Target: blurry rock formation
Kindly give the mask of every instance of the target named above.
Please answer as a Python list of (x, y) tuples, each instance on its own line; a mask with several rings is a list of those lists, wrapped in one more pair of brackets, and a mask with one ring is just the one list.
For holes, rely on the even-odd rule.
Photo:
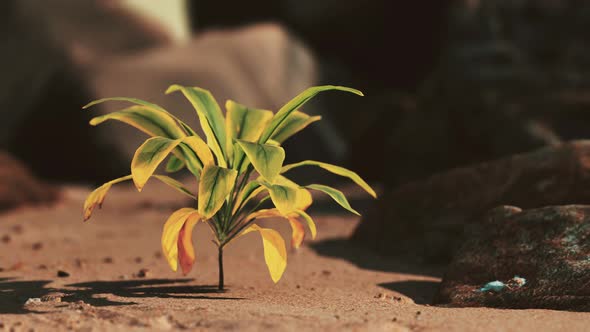
[[(316, 81), (315, 62), (309, 50), (278, 24), (264, 24), (225, 31), (201, 31), (189, 39), (183, 38), (182, 22), (187, 22), (186, 13), (182, 7), (186, 1), (178, 0), (166, 3), (166, 9), (158, 10), (159, 4), (126, 0), (52, 0), (48, 2), (8, 0), (1, 5), (3, 39), (12, 46), (2, 62), (6, 69), (0, 84), (7, 87), (0, 97), (0, 115), (7, 120), (0, 123), (0, 144), (28, 164), (40, 176), (69, 181), (92, 180), (101, 181), (128, 172), (128, 158), (145, 137), (131, 128), (113, 122), (94, 129), (87, 124), (90, 117), (121, 108), (121, 104), (105, 104), (89, 111), (80, 111), (81, 106), (94, 99), (116, 96), (130, 96), (159, 103), (191, 124), (196, 126), (196, 115), (190, 104), (179, 95), (165, 96), (164, 92), (169, 85), (175, 83), (206, 88), (212, 91), (221, 105), (229, 98), (251, 106), (273, 110)], [(39, 140), (50, 143), (59, 149), (38, 149)], [(189, 33), (188, 22), (185, 28)]]
[[(474, 221), (460, 249), (454, 257), (443, 280), (436, 303), (459, 307), (468, 306), (487, 306), (505, 308), (538, 308), (583, 311), (590, 311), (590, 262), (588, 258), (590, 254), (590, 206), (569, 205), (549, 207), (523, 211), (518, 208), (505, 206), (495, 209), (485, 216)], [(479, 290), (484, 285), (493, 280), (503, 281), (508, 286), (496, 292)], [(506, 280), (511, 280), (515, 275), (525, 279), (527, 283), (510, 285)]]
[(500, 205), (513, 205), (528, 209), (551, 205), (574, 204), (590, 204), (590, 141), (576, 141), (556, 147), (544, 148), (536, 151), (437, 174), (423, 180), (401, 186), (387, 193), (380, 198), (377, 208), (367, 214), (354, 233), (353, 240), (370, 247), (385, 255), (402, 255), (410, 257), (414, 260), (444, 263), (449, 261), (458, 245), (464, 240), (463, 231), (465, 226), (477, 220), (490, 209)]
[(59, 195), (57, 189), (35, 178), (24, 165), (3, 151), (0, 151), (0, 212), (26, 205), (40, 205), (49, 204), (56, 201)]

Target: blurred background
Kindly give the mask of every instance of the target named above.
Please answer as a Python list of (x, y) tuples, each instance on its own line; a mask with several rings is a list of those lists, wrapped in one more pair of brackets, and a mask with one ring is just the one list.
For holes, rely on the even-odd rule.
[(211, 90), (222, 105), (229, 98), (254, 107), (275, 110), (308, 86), (324, 84), (347, 85), (364, 91), (364, 99), (339, 93), (324, 94), (304, 109), (308, 113), (323, 115), (323, 120), (286, 143), (289, 161), (316, 159), (348, 165), (372, 182), (392, 187), (450, 169), (587, 136), (588, 126), (590, 51), (585, 41), (590, 33), (590, 3), (578, 0), (459, 0), (417, 1), (255, 0), (231, 3), (206, 0), (4, 0), (0, 3), (2, 51), (0, 55), (0, 147), (9, 161), (15, 159), (41, 179), (54, 182), (99, 182), (127, 174), (132, 153), (145, 137), (122, 124), (110, 123), (95, 128), (88, 125), (89, 118), (122, 107), (116, 103), (83, 112), (81, 106), (94, 99), (115, 96), (137, 97), (160, 104), (195, 126), (196, 115), (181, 95), (166, 96), (163, 92), (171, 83), (198, 86)]

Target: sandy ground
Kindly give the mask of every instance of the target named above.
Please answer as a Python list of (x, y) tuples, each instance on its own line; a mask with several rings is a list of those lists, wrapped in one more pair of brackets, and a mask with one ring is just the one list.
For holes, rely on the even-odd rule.
[[(87, 191), (81, 188), (65, 188), (63, 201), (57, 206), (49, 208), (27, 208), (0, 215), (0, 330), (29, 331), (65, 330), (104, 331), (185, 330), (295, 331), (315, 330), (402, 331), (589, 331), (590, 313), (565, 312), (545, 310), (503, 310), (479, 308), (442, 308), (429, 305), (438, 285), (443, 269), (415, 266), (384, 258), (343, 241), (352, 232), (359, 219), (339, 215), (315, 214), (320, 236), (296, 252), (290, 252), (287, 270), (279, 284), (272, 284), (264, 263), (261, 240), (256, 233), (238, 239), (225, 250), (226, 282), (228, 290), (223, 293), (216, 292), (217, 272), (216, 252), (208, 230), (203, 226), (196, 229), (197, 264), (194, 270), (186, 277), (171, 271), (159, 251), (159, 241), (162, 225), (169, 213), (182, 205), (182, 199), (170, 190), (151, 184), (139, 195), (128, 188), (113, 188), (103, 208), (87, 223), (81, 222), (81, 206)], [(26, 300), (55, 293), (64, 293), (61, 300), (25, 305)], [(288, 239), (289, 229), (287, 222), (268, 220), (278, 226)], [(69, 273), (69, 277), (57, 277), (58, 269)], [(149, 269), (145, 277), (138, 277), (140, 269)]]

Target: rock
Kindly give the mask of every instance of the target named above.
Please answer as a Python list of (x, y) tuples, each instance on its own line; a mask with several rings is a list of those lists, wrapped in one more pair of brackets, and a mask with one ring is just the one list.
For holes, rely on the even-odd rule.
[(0, 212), (25, 205), (47, 204), (55, 202), (59, 198), (58, 190), (51, 186), (40, 181), (33, 176), (24, 165), (4, 152), (0, 151)]
[(515, 205), (526, 209), (551, 205), (590, 203), (590, 141), (575, 141), (556, 147), (551, 147), (490, 162), (457, 169), (435, 175), (425, 180), (404, 185), (387, 193), (379, 200), (378, 205), (359, 225), (352, 237), (354, 241), (364, 244), (386, 255), (411, 255), (413, 259), (425, 259), (429, 261), (448, 262), (456, 245), (462, 237), (464, 226), (494, 207), (501, 205)]
[(67, 272), (62, 270), (58, 270), (57, 275), (59, 277), (68, 277), (71, 275)]
[[(495, 209), (469, 227), (465, 242), (456, 253), (444, 277), (435, 303), (456, 306), (485, 306), (507, 308), (538, 308), (583, 311), (590, 311), (590, 240), (590, 206), (573, 205), (540, 208), (522, 211), (517, 208), (505, 206)], [(478, 289), (491, 280), (504, 281), (507, 286), (497, 292), (483, 292)], [(521, 278), (512, 278), (516, 275), (526, 278), (526, 282)], [(511, 285), (510, 280), (517, 281)]]
[(40, 303), (42, 302), (40, 298), (30, 298), (28, 299), (27, 299), (24, 305), (26, 306), (42, 304)]
[(40, 300), (43, 302), (61, 302), (63, 297), (67, 296), (66, 295), (66, 294), (59, 292), (51, 292), (41, 297)]
[(136, 275), (139, 278), (143, 278), (148, 277), (150, 273), (149, 269), (145, 268), (141, 268)]

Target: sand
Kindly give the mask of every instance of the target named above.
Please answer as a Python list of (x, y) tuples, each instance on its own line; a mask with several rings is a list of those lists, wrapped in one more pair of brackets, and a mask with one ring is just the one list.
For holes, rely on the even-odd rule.
[[(216, 292), (217, 274), (216, 249), (206, 226), (197, 226), (194, 237), (197, 254), (196, 266), (188, 276), (172, 272), (160, 253), (160, 234), (163, 223), (170, 212), (183, 206), (183, 200), (172, 191), (154, 184), (138, 194), (128, 187), (113, 188), (103, 208), (87, 223), (81, 222), (81, 207), (88, 190), (77, 187), (65, 187), (63, 199), (57, 206), (21, 209), (0, 215), (0, 330), (30, 331), (74, 330), (111, 331), (193, 330), (286, 331), (343, 331), (586, 331), (590, 329), (590, 313), (543, 310), (503, 310), (483, 308), (443, 308), (429, 305), (444, 271), (441, 267), (414, 266), (395, 259), (387, 259), (345, 241), (359, 222), (358, 218), (339, 214), (314, 213), (318, 226), (318, 239), (307, 239), (301, 250), (289, 252), (287, 271), (278, 284), (273, 284), (264, 264), (261, 239), (253, 233), (239, 239), (225, 249), (226, 292)], [(290, 226), (281, 220), (267, 220), (266, 225), (273, 224), (288, 238)], [(25, 305), (26, 299), (43, 297), (44, 301)], [(67, 272), (69, 277), (57, 277), (58, 270)], [(147, 268), (145, 277), (139, 272)]]

